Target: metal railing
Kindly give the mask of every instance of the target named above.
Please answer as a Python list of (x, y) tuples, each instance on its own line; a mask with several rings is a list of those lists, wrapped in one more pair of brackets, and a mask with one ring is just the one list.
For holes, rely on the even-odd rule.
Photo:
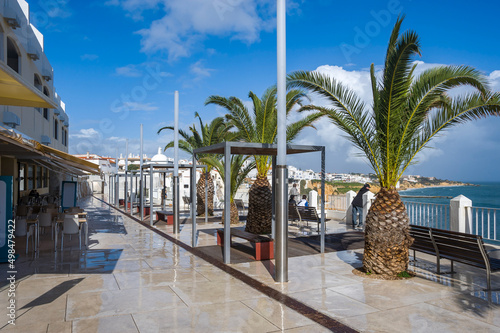
[(449, 230), (450, 229), (449, 214), (449, 205), (444, 204), (424, 203), (420, 202), (416, 202), (404, 201), (411, 224)]
[(497, 222), (500, 217), (500, 209), (485, 207), (473, 207), (466, 207), (467, 210), (471, 210), (471, 215), (472, 219), (471, 223), (472, 227), (471, 233), (482, 236), (485, 239), (498, 241), (500, 239), (499, 235), (499, 231), (497, 227)]
[(348, 207), (347, 202), (347, 197), (344, 193), (343, 195), (330, 195), (327, 201), (326, 202), (325, 208), (329, 210), (331, 210), (346, 211)]

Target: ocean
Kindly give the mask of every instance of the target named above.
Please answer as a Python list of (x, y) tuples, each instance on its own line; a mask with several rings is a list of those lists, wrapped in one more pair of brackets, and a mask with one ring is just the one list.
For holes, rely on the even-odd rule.
[[(500, 208), (500, 182), (478, 182), (473, 186), (461, 186), (439, 187), (433, 187), (418, 189), (412, 189), (398, 192), (403, 196), (434, 196), (455, 197), (459, 195), (463, 195), (472, 200), (472, 206), (477, 207)], [(405, 201), (445, 204), (449, 204), (450, 198), (401, 198)]]
[[(451, 198), (461, 195), (463, 195), (471, 200), (473, 209), (472, 215), (473, 233), (482, 235), (486, 242), (494, 240), (500, 243), (500, 182), (478, 182), (473, 186), (460, 186), (438, 187), (432, 187), (420, 189), (412, 189), (399, 192), (401, 196), (438, 196), (441, 198), (424, 198), (402, 197), (403, 202), (417, 202), (449, 205)], [(419, 219), (426, 221), (433, 227), (441, 227), (438, 220), (442, 217), (445, 221), (449, 219), (449, 211), (445, 210), (436, 216), (425, 216)], [(490, 210), (480, 208), (497, 208), (498, 210)], [(420, 224), (417, 220), (410, 223)]]

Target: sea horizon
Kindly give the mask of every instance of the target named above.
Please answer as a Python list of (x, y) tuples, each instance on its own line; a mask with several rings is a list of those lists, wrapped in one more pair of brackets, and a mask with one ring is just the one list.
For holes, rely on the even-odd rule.
[(467, 182), (472, 185), (435, 186), (420, 188), (415, 188), (399, 191), (400, 195), (423, 196), (442, 197), (444, 198), (402, 198), (406, 201), (446, 204), (453, 198), (459, 195), (463, 195), (472, 200), (472, 206), (477, 207), (500, 208), (500, 182), (488, 181), (477, 181), (475, 182)]

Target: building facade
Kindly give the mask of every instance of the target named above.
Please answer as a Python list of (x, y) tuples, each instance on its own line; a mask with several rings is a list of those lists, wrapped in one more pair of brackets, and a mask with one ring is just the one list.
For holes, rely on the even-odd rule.
[[(64, 153), (68, 153), (69, 123), (69, 118), (65, 110), (65, 105), (55, 91), (54, 82), (54, 71), (44, 51), (44, 36), (30, 23), (29, 6), (25, 0), (1, 0), (0, 5), (0, 72), (2, 84), (0, 94), (0, 129), (7, 136), (21, 140), (36, 147), (36, 142)], [(35, 189), (41, 194), (48, 193), (52, 181), (54, 188), (59, 186), (61, 175), (53, 172), (45, 165), (32, 158), (23, 158), (18, 155), (1, 152), (0, 157), (0, 175), (10, 175), (14, 177), (14, 199), (21, 197)]]

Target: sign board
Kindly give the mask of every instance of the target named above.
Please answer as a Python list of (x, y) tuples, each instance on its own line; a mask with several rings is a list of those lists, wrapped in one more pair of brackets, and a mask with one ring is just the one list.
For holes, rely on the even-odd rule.
[(14, 222), (12, 218), (12, 212), (13, 208), (12, 204), (13, 200), (13, 189), (12, 185), (13, 181), (13, 176), (0, 176), (0, 262), (8, 262), (8, 251), (9, 247), (8, 240), (8, 236), (9, 230), (13, 235), (14, 227)]
[(72, 207), (76, 207), (77, 195), (77, 182), (69, 181), (63, 181), (62, 184), (62, 189), (61, 202), (62, 210)]

